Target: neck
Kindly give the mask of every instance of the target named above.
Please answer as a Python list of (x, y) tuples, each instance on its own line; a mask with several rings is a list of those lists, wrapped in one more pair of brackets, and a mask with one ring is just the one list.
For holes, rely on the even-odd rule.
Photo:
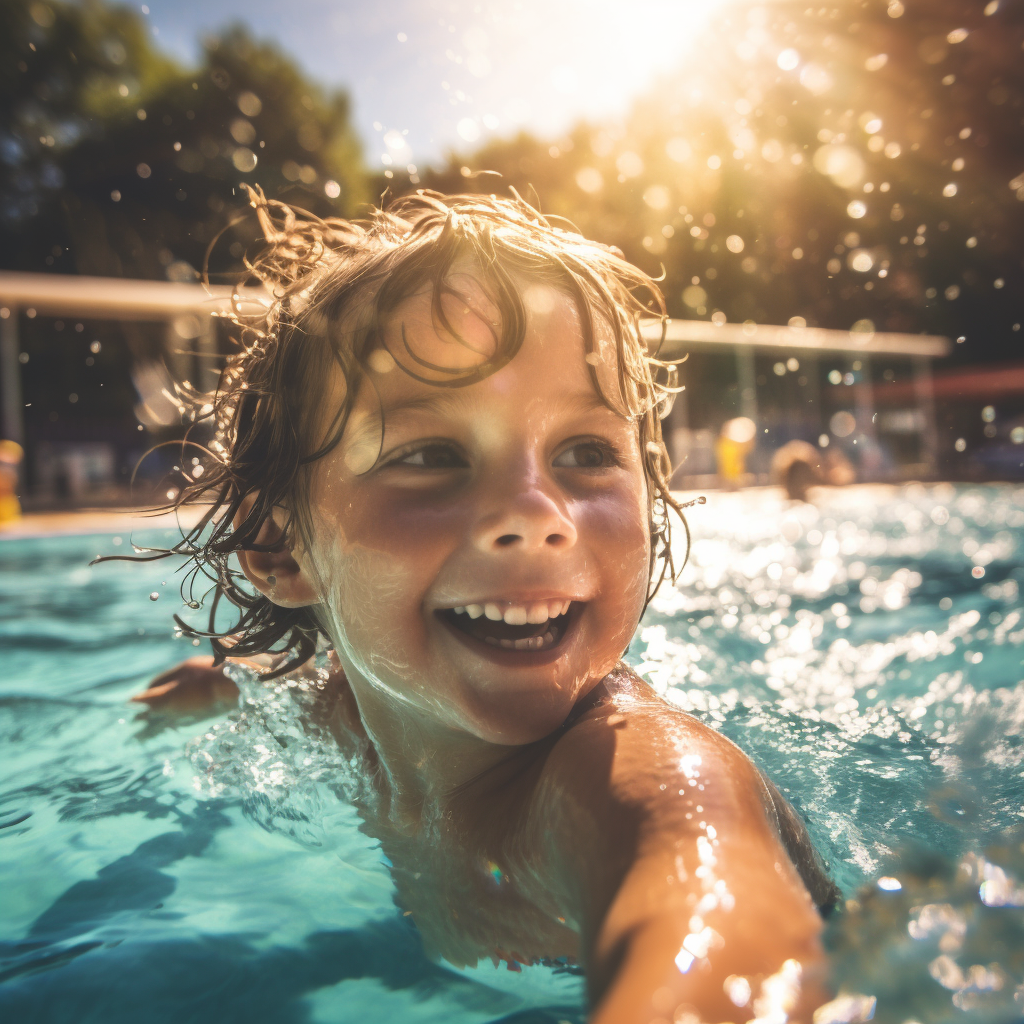
[(387, 804), (387, 812), (396, 827), (416, 829), (424, 822), (436, 819), (455, 793), (464, 792), (504, 763), (512, 761), (525, 746), (495, 743), (481, 738), (438, 717), (421, 707), (408, 703), (362, 677), (353, 666), (345, 665), (346, 676), (357, 706), (361, 725), (375, 753), (381, 772), (380, 781)]

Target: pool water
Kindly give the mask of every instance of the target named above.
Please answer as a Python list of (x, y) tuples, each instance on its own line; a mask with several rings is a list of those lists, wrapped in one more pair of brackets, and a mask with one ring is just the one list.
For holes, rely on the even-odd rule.
[[(414, 930), (394, 907), (387, 867), (339, 792), (343, 768), (327, 744), (303, 731), (297, 714), (307, 695), (291, 686), (252, 691), (240, 717), (168, 724), (143, 716), (125, 701), (156, 673), (193, 652), (188, 640), (174, 638), (171, 613), (182, 608), (170, 563), (86, 565), (91, 557), (128, 550), (127, 534), (0, 540), (0, 1017), (32, 1022), (248, 1022), (555, 1022), (584, 1020), (578, 979), (543, 968), (456, 973), (423, 957)], [(828, 928), (836, 982), (848, 991), (876, 996), (878, 1021), (1020, 1020), (1024, 1002), (1024, 488), (933, 486), (822, 491), (817, 505), (792, 505), (770, 490), (716, 495), (692, 511), (693, 549), (681, 581), (655, 599), (628, 657), (665, 696), (739, 742), (797, 806), (849, 902)], [(139, 529), (136, 543), (169, 537)]]

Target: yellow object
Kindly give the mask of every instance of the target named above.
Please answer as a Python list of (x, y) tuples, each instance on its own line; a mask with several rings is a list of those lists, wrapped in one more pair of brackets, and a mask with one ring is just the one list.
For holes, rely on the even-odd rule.
[(23, 448), (16, 442), (4, 439), (0, 441), (0, 525), (21, 519), (21, 507), (15, 492), (17, 488), (18, 478), (18, 467), (23, 457)]
[(738, 487), (742, 485), (745, 474), (745, 459), (753, 448), (757, 426), (750, 417), (740, 416), (727, 421), (723, 424), (715, 445), (715, 451), (720, 483), (727, 488)]
[(719, 475), (723, 483), (739, 485), (745, 473), (745, 461), (751, 446), (749, 442), (738, 442), (726, 437), (719, 437), (716, 442), (715, 451)]
[(16, 521), (21, 518), (21, 509), (19, 501), (12, 493), (8, 495), (0, 495), (0, 525), (7, 523)]

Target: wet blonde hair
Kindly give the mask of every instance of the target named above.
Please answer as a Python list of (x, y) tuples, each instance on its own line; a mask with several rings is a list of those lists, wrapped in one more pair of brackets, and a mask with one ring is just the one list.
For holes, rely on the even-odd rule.
[[(174, 548), (151, 551), (149, 558), (183, 554), (193, 563), (182, 592), (191, 607), (200, 607), (194, 590), (203, 577), (213, 583), (208, 629), (198, 630), (177, 619), (183, 632), (210, 639), (217, 659), (274, 651), (289, 653), (282, 671), (310, 657), (323, 630), (314, 607), (283, 609), (258, 592), (229, 561), (233, 551), (271, 549), (257, 538), (274, 507), (287, 510), (286, 541), (310, 538), (310, 467), (339, 443), (373, 352), (384, 345), (382, 323), (401, 301), (424, 287), (431, 287), (434, 324), (458, 339), (441, 300), (455, 292), (450, 275), (468, 266), (500, 313), (493, 354), (467, 370), (427, 364), (413, 350), (390, 351), (405, 372), (436, 387), (467, 387), (506, 365), (519, 351), (527, 327), (522, 283), (548, 283), (568, 294), (578, 309), (591, 380), (606, 404), (635, 420), (649, 493), (652, 548), (650, 599), (664, 578), (677, 575), (672, 554), (670, 512), (682, 513), (669, 489), (670, 463), (659, 424), (676, 391), (676, 366), (650, 353), (640, 330), (641, 318), (665, 318), (665, 301), (655, 281), (625, 260), (618, 250), (583, 238), (571, 225), (543, 215), (519, 196), (443, 195), (425, 190), (389, 201), (360, 221), (318, 217), (265, 197), (260, 189), (249, 189), (250, 199), (267, 244), (257, 260), (245, 263), (253, 279), (263, 284), (273, 301), (253, 316), (238, 299), (231, 317), (237, 328), (237, 350), (228, 360), (215, 395), (191, 394), (197, 426), (212, 422), (213, 434), (198, 470), (192, 469), (172, 506), (208, 505), (203, 515)], [(618, 394), (605, 395), (597, 377), (596, 319), (614, 342)], [(318, 401), (335, 367), (348, 386), (325, 437)], [(224, 599), (237, 610), (232, 624), (218, 630), (215, 619)]]

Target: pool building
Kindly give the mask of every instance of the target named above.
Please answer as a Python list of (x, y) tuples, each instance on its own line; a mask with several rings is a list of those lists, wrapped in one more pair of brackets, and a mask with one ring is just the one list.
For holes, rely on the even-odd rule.
[[(867, 320), (844, 332), (803, 325), (797, 320), (786, 326), (676, 319), (643, 327), (648, 340), (666, 358), (688, 357), (679, 370), (684, 387), (665, 423), (677, 487), (715, 485), (714, 441), (723, 422), (740, 415), (756, 423), (756, 446), (748, 460), (749, 483), (767, 483), (771, 452), (795, 438), (845, 453), (863, 480), (931, 479), (951, 475), (1024, 476), (1024, 446), (1016, 440), (1015, 427), (1024, 427), (1024, 368), (977, 379), (963, 395), (963, 385), (974, 380), (959, 369), (951, 376), (933, 364), (949, 355), (953, 345), (943, 337), (875, 331)], [(207, 390), (216, 381), (217, 361), (227, 345), (232, 288), (227, 285), (0, 272), (0, 402), (3, 436), (26, 444), (25, 491), (31, 501), (93, 501), (105, 491), (121, 494), (139, 456), (156, 442), (181, 436), (181, 414), (172, 394), (174, 381), (187, 380)], [(1007, 450), (1003, 459), (973, 459), (980, 448)], [(245, 302), (266, 302), (260, 289), (245, 289)], [(157, 456), (150, 475), (161, 478), (166, 469)], [(999, 406), (988, 399), (989, 392), (1003, 396)], [(976, 439), (967, 427), (977, 419)]]

